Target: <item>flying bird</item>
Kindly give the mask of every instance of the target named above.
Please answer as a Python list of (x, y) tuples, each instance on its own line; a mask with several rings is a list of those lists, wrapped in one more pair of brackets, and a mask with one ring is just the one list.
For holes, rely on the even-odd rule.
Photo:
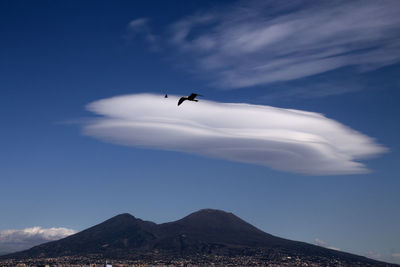
[(177, 105), (180, 106), (178, 105), (182, 104), (183, 101), (188, 100), (198, 102), (198, 100), (194, 99), (198, 96), (203, 96), (199, 94), (192, 93), (192, 94), (186, 97), (181, 97), (179, 100)]

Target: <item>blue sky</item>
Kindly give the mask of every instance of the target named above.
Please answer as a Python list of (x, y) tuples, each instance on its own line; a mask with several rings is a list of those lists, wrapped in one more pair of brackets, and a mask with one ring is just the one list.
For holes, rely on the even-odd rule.
[[(398, 13), (400, 6), (396, 1), (362, 1), (322, 3), (297, 1), (293, 3), (259, 2), (153, 1), (144, 3), (123, 1), (1, 1), (0, 6), (0, 119), (0, 177), (2, 184), (0, 198), (0, 231), (12, 229), (63, 227), (79, 231), (119, 213), (128, 212), (137, 217), (159, 223), (175, 220), (201, 208), (215, 208), (232, 212), (266, 232), (283, 237), (335, 248), (400, 264), (399, 161), (399, 128), (400, 42)], [(87, 133), (87, 127), (101, 121), (92, 118), (114, 119), (114, 111), (131, 123), (136, 123), (151, 112), (171, 120), (157, 105), (129, 112), (141, 101), (138, 94), (146, 93), (148, 98), (170, 94), (169, 101), (193, 91), (205, 95), (198, 103), (186, 102), (180, 107), (199, 119), (194, 120), (214, 131), (222, 121), (232, 136), (247, 129), (243, 151), (252, 155), (250, 163), (243, 162), (243, 152), (232, 160), (226, 152), (210, 157), (219, 142), (206, 142), (191, 135), (183, 136), (196, 142), (196, 147), (180, 147), (181, 133), (175, 129), (169, 142), (162, 143), (164, 133), (157, 128), (150, 128), (157, 138), (149, 140), (138, 134), (143, 128), (128, 129), (114, 128)], [(340, 151), (340, 163), (359, 162), (364, 172), (337, 165), (338, 160), (328, 160), (308, 153), (300, 133), (329, 140), (327, 158)], [(246, 112), (266, 106), (277, 114), (276, 120), (267, 120), (271, 112), (263, 111), (254, 115), (261, 123), (248, 126), (246, 117), (231, 118), (228, 111), (242, 112), (222, 103), (246, 103)], [(265, 151), (273, 145), (278, 151), (299, 151), (305, 172), (291, 167), (295, 165), (289, 158), (278, 153), (255, 154), (247, 145), (253, 141)], [(284, 130), (291, 142), (278, 141), (275, 134), (267, 145), (256, 140), (256, 133), (266, 134), (274, 122), (282, 122), (277, 129)], [(321, 116), (319, 121), (307, 120), (303, 128), (293, 128), (301, 117), (279, 118), (287, 109), (307, 111)], [(316, 159), (323, 159), (344, 171), (339, 175), (321, 167)], [(227, 148), (239, 144), (224, 136), (223, 141)], [(110, 106), (92, 109), (101, 98)], [(198, 115), (225, 107), (219, 114)], [(127, 134), (130, 140), (122, 142), (119, 133)], [(368, 143), (358, 142), (368, 136)], [(110, 98), (120, 96), (114, 104)], [(207, 152), (196, 154), (199, 148)]]

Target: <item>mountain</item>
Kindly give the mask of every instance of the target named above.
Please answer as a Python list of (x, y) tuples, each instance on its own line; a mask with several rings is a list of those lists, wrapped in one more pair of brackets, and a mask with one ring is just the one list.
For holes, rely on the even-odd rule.
[(216, 250), (223, 250), (230, 247), (266, 247), (285, 244), (286, 240), (270, 235), (249, 224), (233, 214), (218, 210), (204, 209), (189, 215), (180, 220), (173, 222), (158, 225), (158, 233), (159, 239), (155, 244), (157, 248), (180, 253), (187, 253), (199, 251), (206, 252)]
[(125, 259), (176, 257), (186, 257), (206, 255), (217, 255), (229, 257), (246, 256), (255, 256), (268, 260), (273, 258), (279, 260), (283, 257), (289, 258), (296, 257), (317, 261), (318, 263), (339, 260), (343, 263), (356, 266), (388, 266), (387, 264), (356, 255), (329, 249), (301, 242), (288, 240), (271, 235), (260, 230), (231, 213), (219, 210), (205, 209), (193, 213), (179, 220), (173, 222), (158, 224), (148, 221), (144, 221), (129, 214), (118, 215), (104, 222), (63, 239), (42, 244), (27, 250), (0, 257), (2, 259), (52, 258), (68, 256), (79, 256), (86, 257), (90, 256)]
[(129, 214), (120, 214), (104, 222), (73, 235), (57, 241), (50, 242), (36, 246), (28, 250), (11, 254), (10, 256), (18, 258), (49, 257), (55, 257), (77, 255), (99, 254), (122, 253), (126, 250), (136, 250), (143, 249), (147, 244), (152, 242), (158, 238), (155, 234), (157, 225), (154, 223), (140, 220)]

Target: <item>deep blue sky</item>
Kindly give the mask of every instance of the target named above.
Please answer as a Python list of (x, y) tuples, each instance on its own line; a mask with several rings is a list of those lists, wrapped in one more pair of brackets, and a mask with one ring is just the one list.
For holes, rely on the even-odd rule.
[[(222, 2), (217, 6), (210, 2), (200, 1), (0, 1), (0, 177), (1, 181), (0, 208), (0, 230), (25, 228), (34, 226), (67, 228), (82, 230), (119, 213), (128, 212), (137, 217), (159, 223), (175, 220), (201, 208), (215, 208), (232, 212), (268, 233), (291, 239), (314, 243), (316, 238), (345, 251), (366, 255), (380, 254), (381, 259), (400, 262), (392, 254), (400, 253), (399, 134), (399, 105), (400, 65), (397, 58), (367, 70), (353, 62), (331, 70), (298, 78), (263, 82), (238, 88), (221, 85), (220, 79), (203, 68), (189, 68), (197, 60), (168, 44), (170, 25), (188, 17), (209, 12), (217, 8), (225, 12), (237, 2)], [(178, 152), (120, 146), (104, 142), (82, 135), (81, 122), (94, 115), (85, 109), (85, 105), (99, 99), (120, 95), (146, 92), (185, 95), (193, 91), (204, 94), (206, 99), (227, 102), (241, 102), (318, 112), (374, 139), (380, 144), (388, 148), (389, 152), (364, 162), (371, 171), (367, 174), (332, 176), (311, 176), (272, 170), (268, 167), (209, 158)], [(147, 18), (146, 29), (158, 37), (155, 42), (147, 42), (148, 31), (131, 32), (128, 27), (129, 22), (140, 18)], [(316, 92), (320, 83), (333, 85), (330, 91), (321, 95)], [(201, 31), (221, 33), (222, 29), (207, 24)], [(395, 43), (400, 38), (398, 34), (392, 38), (395, 53), (400, 51)], [(296, 88), (312, 88), (305, 94), (296, 93)], [(303, 7), (295, 6), (293, 12)]]

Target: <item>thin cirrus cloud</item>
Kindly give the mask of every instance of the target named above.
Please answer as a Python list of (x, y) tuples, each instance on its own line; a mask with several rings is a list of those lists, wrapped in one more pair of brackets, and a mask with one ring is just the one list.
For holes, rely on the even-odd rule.
[(374, 1), (370, 0), (358, 1), (288, 1), (284, 2), (268, 1), (241, 1), (196, 13), (169, 24), (165, 31), (157, 35), (152, 33), (147, 18), (139, 18), (129, 22), (127, 33), (132, 34), (142, 33), (145, 40), (149, 41), (150, 47), (168, 47), (172, 49), (186, 69), (205, 77), (216, 87), (231, 89), (249, 87), (294, 80), (319, 74), (346, 67), (350, 67), (356, 73), (368, 71), (400, 62), (400, 2), (395, 0)]
[(76, 231), (71, 229), (65, 228), (42, 228), (37, 226), (35, 227), (27, 228), (20, 230), (4, 230), (0, 231), (0, 253), (3, 254), (24, 250), (43, 243), (60, 239), (76, 233)]
[(345, 67), (353, 67), (362, 72), (400, 62), (400, 3), (394, 0), (378, 1), (362, 1), (293, 1), (281, 3), (269, 1), (240, 1), (233, 5), (188, 16), (170, 25), (168, 33), (170, 43), (187, 60), (193, 70), (203, 73), (212, 78), (215, 85), (226, 88), (239, 88), (297, 79)]
[(132, 20), (127, 26), (127, 28), (125, 36), (124, 36), (127, 41), (130, 41), (135, 38), (135, 37), (140, 35), (143, 36), (146, 41), (154, 47), (156, 46), (157, 38), (156, 36), (152, 34), (149, 26), (148, 23), (149, 20), (146, 18), (137, 18), (139, 19)]
[(90, 111), (101, 116), (88, 121), (83, 128), (83, 133), (101, 140), (122, 145), (177, 151), (240, 162), (262, 165), (278, 170), (311, 175), (333, 175), (368, 173), (367, 167), (358, 160), (379, 155), (387, 149), (376, 143), (373, 139), (320, 114), (311, 112), (257, 105), (230, 103), (220, 103), (203, 100), (197, 103), (187, 101), (177, 107), (178, 96), (167, 97), (153, 94), (135, 94), (108, 98), (91, 103), (86, 107)]

